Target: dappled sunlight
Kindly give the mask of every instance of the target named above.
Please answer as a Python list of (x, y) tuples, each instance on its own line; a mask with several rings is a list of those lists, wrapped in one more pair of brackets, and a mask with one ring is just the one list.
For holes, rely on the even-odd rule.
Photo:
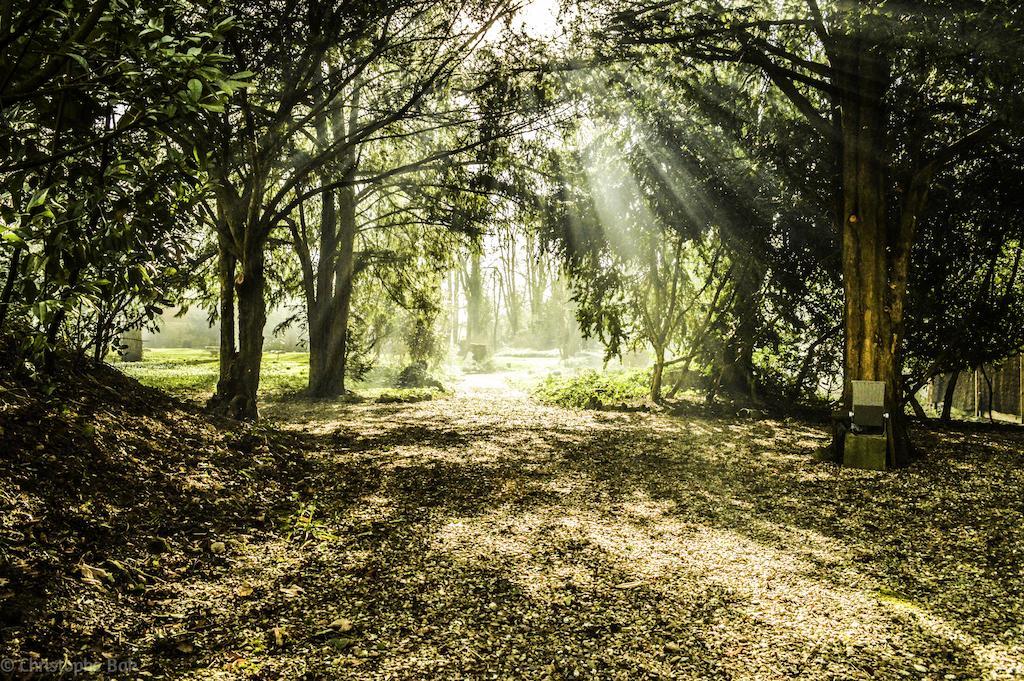
[(0, 676), (255, 680), (583, 679), (1024, 681), (1024, 68), (1024, 12), (1015, 0), (919, 3), (872, 0), (530, 0), (7, 2), (0, 12), (0, 574)]
[[(796, 651), (839, 647), (850, 655), (849, 666), (844, 668), (851, 677), (868, 678), (872, 673), (872, 659), (887, 659), (896, 664), (904, 657), (898, 650), (906, 622), (892, 616), (901, 607), (879, 597), (875, 578), (848, 568), (832, 574), (822, 570), (822, 554), (829, 552), (829, 564), (845, 563), (836, 541), (783, 527), (776, 535), (788, 538), (786, 549), (766, 546), (738, 532), (680, 520), (669, 504), (641, 500), (619, 504), (622, 514), (575, 508), (568, 516), (564, 505), (537, 507), (523, 513), (504, 508), (479, 516), (453, 518), (440, 525), (433, 543), (435, 550), (480, 569), (500, 570), (527, 595), (540, 602), (559, 605), (590, 597), (625, 598), (637, 591), (659, 601), (658, 609), (674, 603), (685, 611), (694, 599), (720, 603), (713, 625), (716, 649), (723, 655), (722, 665), (738, 678), (770, 678), (756, 671), (763, 665), (791, 665)], [(1006, 647), (982, 645), (937, 616), (915, 607), (915, 620), (937, 637), (976, 656), (987, 678), (1001, 678), (1014, 662), (1014, 652)], [(813, 660), (801, 660), (813, 668)]]
[[(920, 439), (931, 460), (894, 476), (817, 464), (810, 453), (828, 437), (812, 423), (790, 419), (562, 409), (492, 392), (455, 392), (429, 401), (393, 404), (281, 400), (269, 410), (296, 453), (282, 459), (262, 425), (230, 436), (245, 465), (219, 469), (200, 459), (176, 472), (174, 492), (213, 509), (262, 495), (259, 475), (283, 465), (294, 481), (268, 511), (234, 505), (216, 526), (200, 519), (169, 535), (172, 550), (144, 563), (116, 563), (157, 577), (145, 592), (154, 616), (134, 614), (131, 625), (148, 656), (208, 654), (215, 672), (226, 678), (275, 670), (286, 675), (312, 668), (325, 677), (572, 676), (610, 678), (896, 678), (1008, 679), (1020, 674), (1021, 637), (1007, 628), (1003, 608), (1015, 608), (1020, 599), (1008, 557), (1019, 547), (1019, 473), (1005, 464), (1018, 456), (1012, 433), (975, 443), (972, 438)], [(153, 436), (164, 436), (169, 425), (141, 414), (140, 421)], [(972, 475), (960, 475), (957, 463), (971, 458)], [(115, 563), (91, 560), (88, 565), (115, 572)], [(101, 419), (96, 430), (104, 437), (110, 424)], [(209, 678), (208, 669), (195, 670), (190, 678)]]

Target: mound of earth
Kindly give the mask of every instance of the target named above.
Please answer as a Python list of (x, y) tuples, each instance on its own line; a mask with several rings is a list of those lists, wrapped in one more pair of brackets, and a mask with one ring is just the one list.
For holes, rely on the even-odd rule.
[(136, 666), (142, 658), (164, 651), (179, 655), (190, 649), (193, 634), (164, 603), (170, 583), (202, 580), (204, 573), (216, 570), (235, 542), (258, 543), (273, 532), (277, 517), (295, 506), (295, 498), (302, 495), (304, 464), (294, 440), (259, 427), (210, 419), (193, 406), (141, 385), (108, 366), (78, 371), (65, 369), (48, 388), (19, 375), (9, 363), (0, 369), (0, 657), (15, 661), (14, 676), (45, 676), (62, 671), (122, 671), (116, 664)]

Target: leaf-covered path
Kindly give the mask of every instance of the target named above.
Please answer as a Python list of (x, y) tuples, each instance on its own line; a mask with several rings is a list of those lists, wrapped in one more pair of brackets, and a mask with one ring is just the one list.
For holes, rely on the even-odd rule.
[[(292, 541), (229, 562), (221, 588), (240, 623), (268, 621), (286, 632), (282, 650), (238, 654), (261, 659), (270, 669), (382, 678), (498, 677), (701, 678), (971, 678), (1022, 675), (1021, 489), (1019, 440), (976, 441), (969, 435), (953, 436), (916, 468), (887, 476), (814, 463), (809, 453), (821, 443), (821, 431), (797, 422), (678, 419), (662, 415), (576, 412), (538, 406), (518, 394), (508, 399), (485, 387), (443, 400), (398, 406), (280, 406), (274, 416), (307, 439), (318, 460)], [(229, 595), (233, 582), (248, 579), (270, 594), (268, 600)], [(934, 449), (937, 439), (924, 433), (921, 439)]]
[(266, 410), (271, 422), (288, 433), (283, 452), (267, 426), (220, 433), (184, 407), (167, 407), (155, 393), (136, 394), (117, 411), (107, 403), (113, 391), (76, 403), (77, 413), (9, 411), (5, 423), (12, 444), (47, 433), (46, 446), (25, 447), (11, 460), (4, 515), (6, 549), (3, 643), (18, 655), (127, 660), (154, 677), (203, 679), (680, 678), (688, 679), (867, 678), (991, 679), (1024, 677), (1022, 470), (1022, 432), (1019, 428), (918, 431), (925, 457), (907, 470), (886, 474), (846, 470), (812, 460), (825, 429), (803, 422), (564, 410), (540, 405), (523, 395), (477, 379), (451, 397), (413, 404), (278, 402)]

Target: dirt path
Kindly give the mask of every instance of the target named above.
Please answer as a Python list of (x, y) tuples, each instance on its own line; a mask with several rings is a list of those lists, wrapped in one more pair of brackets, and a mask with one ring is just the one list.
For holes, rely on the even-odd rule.
[[(272, 416), (307, 440), (315, 470), (290, 522), (290, 536), (256, 547), (231, 543), (222, 575), (204, 577), (202, 600), (235, 622), (225, 637), (207, 642), (210, 663), (225, 676), (258, 672), (264, 677), (439, 678), (901, 678), (1010, 678), (1023, 673), (1020, 574), (1020, 473), (1007, 473), (1007, 457), (1020, 457), (1013, 440), (984, 445), (963, 434), (972, 453), (956, 462), (938, 450), (928, 464), (888, 477), (812, 463), (808, 454), (821, 440), (820, 430), (798, 423), (671, 419), (661, 415), (576, 412), (539, 406), (520, 395), (501, 397), (497, 386), (471, 382), (451, 398), (411, 405), (278, 405)], [(985, 481), (954, 474), (968, 463)], [(992, 551), (992, 531), (1002, 544)]]
[(878, 678), (989, 679), (1024, 678), (1024, 428), (972, 425), (914, 433), (924, 457), (908, 469), (886, 474), (841, 469), (812, 460), (825, 430), (816, 424), (567, 410), (539, 405), (496, 375), (468, 376), (451, 397), (413, 404), (337, 404), (296, 399), (267, 406), (268, 420), (254, 426), (210, 421), (199, 410), (109, 371), (67, 383), (57, 401), (24, 385), (1, 383), (0, 423), (6, 455), (0, 458), (0, 660), (69, 660), (97, 670), (109, 662), (130, 664), (122, 678), (327, 679), (569, 678), (816, 679)]

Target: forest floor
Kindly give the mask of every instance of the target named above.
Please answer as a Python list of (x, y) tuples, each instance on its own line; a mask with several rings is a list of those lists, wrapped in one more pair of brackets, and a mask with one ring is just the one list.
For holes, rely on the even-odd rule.
[(116, 678), (267, 679), (369, 678), (1004, 679), (1024, 677), (1024, 428), (973, 425), (914, 429), (923, 457), (909, 468), (891, 473), (858, 472), (815, 461), (811, 453), (826, 440), (822, 425), (782, 417), (756, 419), (572, 410), (542, 405), (491, 375), (467, 377), (450, 396), (411, 404), (310, 402), (286, 397), (266, 406), (266, 422), (256, 427), (211, 422), (196, 409), (110, 371), (46, 397), (10, 379), (0, 385), (0, 656), (28, 668), (66, 660), (79, 669)]

